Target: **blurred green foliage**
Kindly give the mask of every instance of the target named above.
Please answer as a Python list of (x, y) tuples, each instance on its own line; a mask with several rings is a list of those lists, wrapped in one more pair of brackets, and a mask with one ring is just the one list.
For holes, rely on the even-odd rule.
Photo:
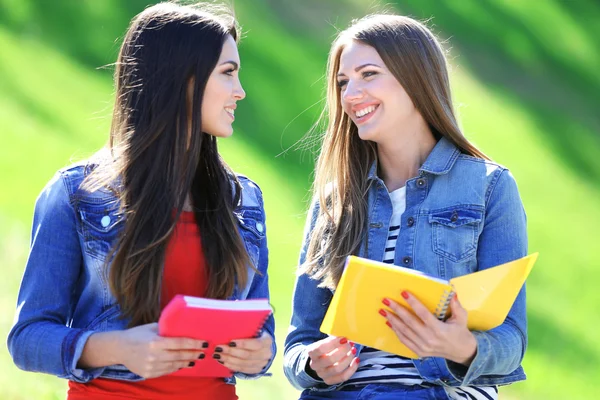
[[(407, 0), (387, 3), (385, 8), (425, 20), (447, 42), (455, 97), (467, 136), (496, 160), (510, 167), (518, 182), (528, 215), (531, 251), (541, 251), (540, 259), (528, 282), (529, 347), (524, 363), (529, 380), (500, 390), (505, 397), (529, 399), (588, 399), (600, 394), (594, 383), (600, 372), (600, 317), (596, 309), (600, 299), (595, 287), (600, 277), (600, 254), (596, 249), (600, 219), (600, 94), (600, 50), (600, 5), (595, 1), (440, 0)], [(0, 0), (0, 170), (0, 263), (6, 272), (0, 283), (0, 334), (5, 335), (10, 328), (18, 286), (27, 254), (32, 209), (37, 194), (57, 169), (93, 153), (107, 138), (112, 101), (111, 67), (101, 68), (115, 61), (120, 40), (131, 18), (151, 2), (108, 0)], [(351, 19), (382, 9), (360, 0), (238, 0), (234, 7), (246, 34), (240, 45), (242, 82), (248, 95), (238, 109), (234, 137), (220, 143), (225, 159), (237, 170), (258, 181), (265, 195), (271, 260), (270, 269), (271, 290), (276, 313), (278, 341), (281, 351), (290, 313), (289, 305), (309, 190), (313, 161), (318, 145), (314, 137), (299, 142), (321, 112), (327, 51), (337, 28), (344, 28)], [(18, 371), (5, 349), (0, 351), (0, 391), (2, 399), (64, 399), (66, 383), (54, 377)], [(289, 399), (299, 396), (282, 375), (280, 350), (271, 377), (238, 385), (241, 399)]]

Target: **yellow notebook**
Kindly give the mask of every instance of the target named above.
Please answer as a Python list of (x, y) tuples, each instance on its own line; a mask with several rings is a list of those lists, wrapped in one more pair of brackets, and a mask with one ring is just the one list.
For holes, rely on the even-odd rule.
[(409, 306), (400, 294), (404, 290), (409, 291), (431, 311), (437, 318), (444, 320), (449, 317), (449, 302), (455, 292), (459, 300), (468, 313), (468, 327), (472, 330), (489, 330), (502, 324), (532, 268), (537, 258), (538, 252), (526, 257), (494, 267), (452, 279), (448, 281), (430, 276), (414, 270), (353, 256), (348, 257), (346, 267), (334, 295), (320, 329), (323, 333), (346, 338), (357, 343), (410, 358), (418, 358), (416, 354), (403, 344), (385, 323), (385, 319), (377, 311), (382, 308), (387, 309), (382, 303), (382, 298), (389, 298), (404, 306)]

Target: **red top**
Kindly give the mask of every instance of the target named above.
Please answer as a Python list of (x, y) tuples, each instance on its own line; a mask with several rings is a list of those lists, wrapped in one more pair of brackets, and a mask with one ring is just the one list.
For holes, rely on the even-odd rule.
[[(84, 384), (69, 381), (68, 400), (99, 400), (103, 399), (116, 400), (146, 399), (151, 400), (165, 399), (172, 400), (211, 399), (233, 400), (238, 398), (235, 392), (235, 386), (228, 384), (221, 378), (177, 377), (167, 376), (135, 382), (98, 378)], [(195, 221), (193, 212), (183, 212), (177, 224), (173, 235), (167, 246), (163, 277), (161, 301), (162, 310), (175, 295), (180, 294), (201, 297), (205, 294), (207, 283), (207, 274), (204, 255), (201, 244), (200, 233)]]

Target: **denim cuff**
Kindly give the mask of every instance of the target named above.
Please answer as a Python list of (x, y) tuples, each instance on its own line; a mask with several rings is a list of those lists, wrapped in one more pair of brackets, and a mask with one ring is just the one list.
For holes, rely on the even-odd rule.
[(473, 331), (472, 332), (476, 339), (477, 343), (477, 349), (476, 354), (470, 365), (468, 367), (448, 360), (446, 360), (446, 365), (449, 371), (456, 380), (460, 382), (460, 385), (466, 386), (471, 384), (471, 382), (481, 375), (482, 370), (487, 363), (489, 358), (492, 353), (491, 345), (485, 332)]
[(63, 355), (65, 364), (64, 365), (69, 367), (66, 370), (67, 374), (66, 378), (79, 383), (86, 383), (100, 376), (105, 369), (105, 367), (93, 368), (87, 369), (77, 368), (77, 365), (82, 354), (86, 343), (90, 336), (95, 333), (94, 331), (74, 330), (68, 334), (63, 343)]

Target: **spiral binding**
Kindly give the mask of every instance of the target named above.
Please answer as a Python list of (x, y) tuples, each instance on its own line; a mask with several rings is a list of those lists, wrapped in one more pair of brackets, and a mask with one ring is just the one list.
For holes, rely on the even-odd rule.
[(268, 319), (272, 314), (273, 313), (269, 313), (264, 319), (262, 323), (258, 329), (256, 333), (256, 334), (255, 338), (259, 338), (261, 336), (264, 329), (264, 324), (265, 326), (266, 322)]
[(454, 294), (454, 290), (444, 290), (444, 292), (440, 299), (440, 301), (437, 306), (434, 314), (436, 318), (442, 321), (443, 321), (446, 315), (446, 313), (450, 304), (450, 302)]

